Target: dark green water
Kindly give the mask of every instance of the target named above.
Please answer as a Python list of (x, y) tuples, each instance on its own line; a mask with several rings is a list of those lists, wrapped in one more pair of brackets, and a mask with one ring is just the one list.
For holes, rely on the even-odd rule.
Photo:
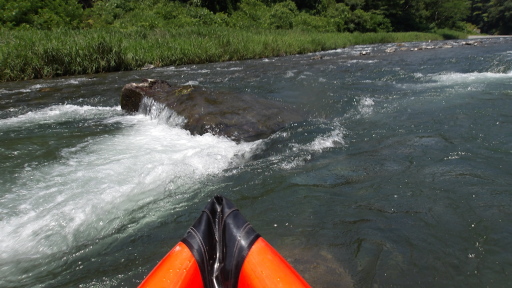
[[(488, 39), (476, 47), (457, 43), (411, 43), (395, 53), (383, 52), (392, 45), (365, 46), (321, 53), (322, 60), (309, 55), (87, 76), (0, 84), (0, 281), (0, 287), (136, 287), (157, 262), (177, 243), (211, 197), (220, 193), (233, 200), (253, 226), (315, 287), (508, 287), (512, 275), (512, 94), (512, 39)], [(143, 78), (159, 78), (177, 84), (204, 85), (214, 89), (248, 93), (293, 104), (303, 109), (309, 120), (291, 125), (264, 141), (239, 144), (213, 135), (193, 136), (179, 127), (179, 119), (124, 114), (119, 107), (120, 90), (128, 82), (138, 82)], [(409, 51), (411, 46), (451, 44), (454, 48)], [(360, 56), (359, 51), (371, 51), (370, 55)]]

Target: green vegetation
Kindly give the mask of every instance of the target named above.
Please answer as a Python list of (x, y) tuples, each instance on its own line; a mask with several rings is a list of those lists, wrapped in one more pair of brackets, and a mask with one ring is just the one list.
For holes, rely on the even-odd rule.
[(470, 13), (467, 20), (474, 28), (479, 30), (484, 33), (505, 35), (512, 34), (512, 0), (471, 0)]
[(318, 51), (360, 44), (462, 38), (478, 28), (487, 33), (511, 33), (512, 0), (385, 0), (379, 1), (361, 0), (178, 0), (0, 0), (0, 81), (4, 81), (138, 69), (147, 64), (157, 66), (174, 65), (257, 58)]
[(343, 47), (364, 43), (380, 43), (435, 40), (444, 39), (439, 34), (417, 33), (316, 33), (293, 30), (289, 31), (257, 29), (246, 30), (231, 28), (209, 27), (200, 26), (177, 29), (136, 29), (124, 30), (109, 28), (89, 30), (76, 30), (64, 29), (49, 31), (36, 30), (18, 31), (0, 30), (0, 38), (4, 42), (0, 46), (0, 80), (4, 81), (106, 72), (138, 69), (147, 64), (162, 66), (238, 60), (306, 53)]
[(327, 0), (38, 0), (0, 0), (0, 27), (11, 29), (25, 29), (29, 27), (38, 29), (71, 28), (90, 28), (106, 26), (126, 27), (141, 24), (148, 28), (172, 25), (183, 25), (198, 24), (234, 27), (253, 24), (260, 28), (279, 29), (294, 29), (303, 27), (314, 31), (334, 30), (341, 32), (381, 32), (390, 31), (399, 32), (416, 31), (423, 32), (441, 29), (463, 30), (469, 27), (480, 29), (485, 33), (493, 34), (498, 32), (508, 34), (512, 32), (512, 0)]

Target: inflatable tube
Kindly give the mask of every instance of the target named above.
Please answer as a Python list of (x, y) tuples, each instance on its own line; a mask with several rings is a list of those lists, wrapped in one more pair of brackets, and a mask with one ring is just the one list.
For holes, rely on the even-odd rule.
[(221, 196), (215, 196), (203, 210), (200, 216), (188, 230), (184, 237), (149, 274), (139, 287), (206, 288), (266, 288), (289, 287), (299, 288), (310, 287), (307, 283), (275, 249), (257, 233), (241, 214), (231, 201)]
[(291, 266), (269, 243), (262, 238), (259, 238), (252, 247), (243, 264), (238, 284), (238, 288), (283, 287), (293, 287), (295, 288), (310, 287), (308, 284)]
[(140, 285), (139, 287), (156, 288), (170, 287), (179, 288), (202, 288), (204, 287), (199, 267), (196, 262), (193, 255), (185, 244), (179, 242), (159, 263)]

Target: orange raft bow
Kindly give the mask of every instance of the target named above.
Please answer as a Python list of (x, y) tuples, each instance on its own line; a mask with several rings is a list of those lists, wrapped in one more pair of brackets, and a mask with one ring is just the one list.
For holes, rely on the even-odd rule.
[(185, 236), (161, 261), (138, 287), (207, 288), (264, 288), (291, 287), (295, 288), (310, 287), (307, 283), (275, 249), (254, 230), (231, 201), (221, 196), (215, 196), (208, 204), (194, 224), (190, 227)]

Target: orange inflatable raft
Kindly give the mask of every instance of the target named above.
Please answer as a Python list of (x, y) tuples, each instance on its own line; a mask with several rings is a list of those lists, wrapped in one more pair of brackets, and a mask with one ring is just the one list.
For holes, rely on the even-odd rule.
[(206, 288), (266, 288), (291, 287), (295, 288), (310, 287), (307, 283), (275, 249), (257, 233), (241, 214), (231, 201), (221, 196), (215, 196), (208, 204), (194, 224), (190, 227), (185, 236), (160, 262), (143, 281), (139, 287)]

